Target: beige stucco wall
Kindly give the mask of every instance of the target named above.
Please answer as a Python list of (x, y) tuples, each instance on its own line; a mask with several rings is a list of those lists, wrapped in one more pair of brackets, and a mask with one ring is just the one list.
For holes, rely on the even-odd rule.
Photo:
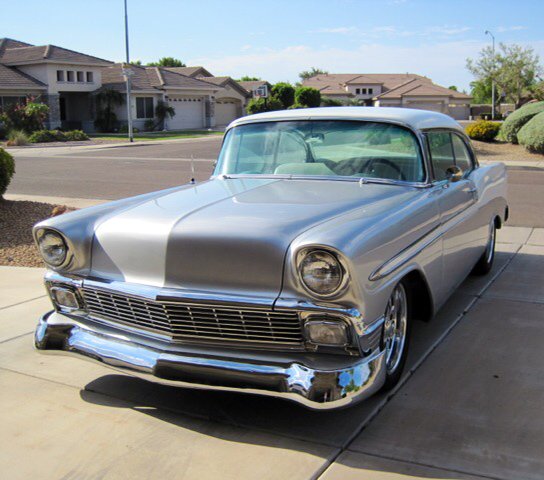
[[(351, 84), (347, 86), (347, 91), (355, 96), (356, 99), (370, 99), (382, 93), (382, 89), (381, 85), (357, 84), (351, 85)], [(372, 93), (362, 94), (356, 94), (356, 89), (362, 89), (366, 88), (368, 93), (368, 89), (372, 89)]]
[[(33, 65), (18, 66), (17, 68), (22, 71), (46, 84), (48, 88), (47, 93), (52, 94), (56, 94), (59, 92), (90, 92), (100, 88), (102, 84), (101, 79), (101, 72), (104, 67), (93, 67), (78, 65), (50, 64), (39, 64)], [(84, 80), (86, 80), (86, 72), (93, 72), (93, 82), (77, 82), (77, 72), (80, 71), (84, 73)], [(63, 70), (65, 73), (65, 82), (57, 82), (57, 70)], [(74, 82), (67, 82), (66, 77), (69, 70), (74, 72)]]

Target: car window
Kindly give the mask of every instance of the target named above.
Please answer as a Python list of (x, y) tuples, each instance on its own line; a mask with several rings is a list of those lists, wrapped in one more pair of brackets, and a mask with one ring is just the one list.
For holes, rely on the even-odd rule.
[(465, 172), (471, 170), (471, 159), (470, 154), (466, 146), (460, 137), (449, 132), (429, 132), (427, 136), (433, 169), (436, 180), (444, 180), (448, 178), (447, 171), (448, 168), (455, 165), (462, 169)]
[(219, 158), (215, 174), (313, 175), (318, 176), (349, 176), (388, 179), (413, 182), (421, 182), (425, 180), (425, 171), (421, 153), (416, 136), (406, 128), (388, 123), (376, 122), (324, 120), (306, 120), (302, 121), (283, 121), (241, 125), (228, 131)]

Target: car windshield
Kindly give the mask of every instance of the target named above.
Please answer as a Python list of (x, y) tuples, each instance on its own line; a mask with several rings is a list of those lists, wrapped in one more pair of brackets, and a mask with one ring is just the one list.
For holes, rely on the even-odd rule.
[(226, 135), (214, 175), (268, 175), (321, 176), (358, 177), (413, 182), (422, 182), (425, 177), (423, 162), (416, 137), (410, 130), (393, 124), (376, 122), (308, 120), (304, 121), (282, 121), (240, 125), (231, 129)]

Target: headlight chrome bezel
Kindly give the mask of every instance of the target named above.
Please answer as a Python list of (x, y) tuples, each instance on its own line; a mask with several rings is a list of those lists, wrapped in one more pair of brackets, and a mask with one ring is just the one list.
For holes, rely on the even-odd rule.
[[(302, 248), (296, 255), (296, 267), (298, 280), (305, 290), (313, 296), (319, 298), (329, 298), (337, 296), (344, 291), (348, 282), (349, 278), (348, 270), (341, 256), (336, 252), (329, 248), (317, 246)], [(325, 292), (313, 290), (305, 281), (302, 269), (304, 260), (311, 254), (318, 254), (320, 253), (332, 257), (337, 264), (340, 270), (341, 276), (339, 283), (333, 290)]]
[[(36, 242), (41, 256), (45, 263), (50, 267), (56, 270), (64, 267), (70, 262), (71, 258), (71, 252), (68, 243), (65, 238), (61, 233), (56, 230), (49, 228), (45, 227), (36, 231)], [(57, 262), (52, 262), (48, 259), (44, 253), (44, 250), (42, 246), (42, 242), (48, 234), (57, 237), (61, 241), (64, 248), (64, 254), (61, 261)]]

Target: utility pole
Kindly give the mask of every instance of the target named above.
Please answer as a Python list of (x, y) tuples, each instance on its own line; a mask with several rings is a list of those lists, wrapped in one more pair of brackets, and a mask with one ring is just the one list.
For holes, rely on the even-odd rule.
[(127, 111), (128, 131), (129, 141), (132, 142), (134, 141), (133, 134), (132, 117), (131, 106), (131, 77), (133, 73), (130, 69), (129, 43), (128, 22), (128, 17), (127, 0), (124, 0), (125, 26), (125, 36), (126, 58), (126, 65), (123, 69), (123, 73), (125, 77), (126, 85), (126, 95)]
[(486, 30), (485, 33), (486, 35), (490, 35), (492, 39), (492, 45), (493, 67), (492, 88), (492, 114), (491, 116), (493, 121), (495, 118), (495, 77), (494, 79), (495, 71), (495, 38), (493, 34), (488, 30)]

